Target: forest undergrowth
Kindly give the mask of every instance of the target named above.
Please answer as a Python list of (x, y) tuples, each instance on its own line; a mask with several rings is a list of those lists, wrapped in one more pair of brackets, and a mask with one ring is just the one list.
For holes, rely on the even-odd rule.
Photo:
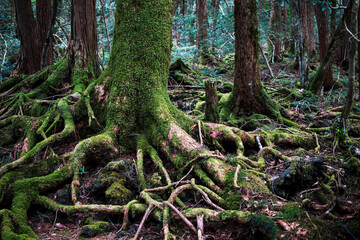
[[(193, 123), (189, 130), (191, 136), (199, 142), (203, 150), (184, 164), (177, 162), (177, 150), (164, 143), (162, 149), (154, 149), (147, 140), (137, 135), (137, 149), (124, 151), (117, 149), (108, 134), (102, 134), (104, 120), (92, 112), (92, 103), (108, 98), (99, 84), (95, 88), (99, 98), (90, 99), (87, 87), (82, 97), (69, 93), (70, 85), (54, 86), (44, 86), (52, 90), (43, 95), (39, 83), (53, 74), (61, 74), (61, 63), (42, 72), (18, 81), (21, 85), (14, 85), (1, 92), (0, 127), (0, 203), (2, 207), (0, 214), (2, 235), (7, 231), (9, 235), (47, 239), (129, 239), (140, 236), (144, 239), (163, 239), (175, 236), (179, 239), (196, 239), (199, 234), (210, 239), (356, 239), (359, 234), (359, 213), (360, 205), (358, 176), (360, 172), (360, 105), (357, 101), (349, 120), (348, 138), (343, 142), (335, 141), (337, 134), (337, 124), (345, 98), (347, 79), (344, 71), (338, 68), (334, 74), (336, 80), (332, 89), (316, 97), (298, 85), (298, 74), (293, 67), (293, 59), (284, 57), (283, 62), (271, 65), (275, 78), (271, 78), (267, 68), (262, 65), (261, 76), (266, 92), (282, 106), (282, 111), (288, 120), (271, 118), (258, 114), (231, 117), (221, 124), (208, 122), (204, 119), (205, 103), (204, 81), (210, 81), (218, 86), (219, 105), (232, 88), (234, 56), (230, 55), (222, 59), (211, 58), (207, 64), (201, 64), (197, 60), (170, 66), (169, 93), (172, 103), (191, 117)], [(177, 148), (186, 152), (182, 157), (194, 156), (190, 147), (181, 142)], [(174, 126), (170, 126), (170, 132), (181, 132)], [(34, 189), (34, 196), (30, 198), (28, 189)], [(169, 157), (174, 156), (171, 161), (163, 161)], [(208, 164), (205, 160), (217, 159)]]

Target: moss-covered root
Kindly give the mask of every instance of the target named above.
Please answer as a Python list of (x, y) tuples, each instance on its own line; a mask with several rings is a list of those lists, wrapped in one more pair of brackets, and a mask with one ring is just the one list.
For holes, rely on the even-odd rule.
[(273, 220), (269, 218), (264, 215), (259, 214), (255, 214), (248, 212), (244, 212), (236, 210), (232, 210), (218, 211), (213, 210), (204, 208), (189, 208), (181, 211), (184, 216), (190, 219), (194, 219), (198, 216), (202, 215), (209, 221), (234, 221), (244, 226), (244, 229), (250, 225), (252, 231), (255, 232), (257, 231), (263, 234), (264, 239), (277, 239), (278, 230)]
[(18, 234), (16, 230), (19, 228), (19, 222), (14, 214), (10, 210), (6, 209), (2, 209), (1, 211), (0, 209), (0, 217), (1, 229), (0, 227), (1, 233), (1, 239), (25, 239), (36, 239), (36, 236), (30, 237), (28, 235), (24, 234)]
[(51, 144), (55, 143), (55, 142), (65, 138), (75, 131), (75, 126), (71, 112), (68, 103), (64, 100), (59, 100), (57, 107), (61, 115), (64, 120), (65, 125), (63, 130), (59, 133), (54, 134), (38, 143), (29, 151), (24, 155), (17, 160), (13, 162), (9, 163), (5, 165), (0, 168), (0, 176), (2, 176), (6, 173), (16, 168), (25, 164), (29, 163), (34, 156), (40, 151)]
[(80, 181), (81, 169), (83, 169), (87, 162), (89, 156), (92, 155), (93, 157), (92, 161), (96, 161), (96, 155), (101, 154), (104, 150), (108, 150), (109, 153), (113, 153), (117, 154), (118, 150), (115, 148), (113, 139), (109, 133), (105, 132), (105, 133), (91, 137), (82, 141), (77, 144), (73, 152), (70, 160), (71, 164), (71, 170), (73, 174), (73, 179), (71, 183), (71, 196), (73, 203), (77, 204), (78, 200), (77, 196), (79, 191)]

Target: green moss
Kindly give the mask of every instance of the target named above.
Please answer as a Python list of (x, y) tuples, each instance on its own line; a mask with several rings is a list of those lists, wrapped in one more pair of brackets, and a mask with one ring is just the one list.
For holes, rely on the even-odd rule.
[(343, 163), (343, 168), (347, 169), (346, 170), (355, 174), (358, 175), (360, 174), (360, 163), (359, 159), (355, 157), (352, 157), (347, 160), (347, 161)]
[(114, 204), (121, 205), (127, 202), (131, 199), (132, 195), (132, 192), (123, 185), (123, 184), (119, 182), (115, 182), (106, 190), (105, 195), (108, 203)]
[(270, 218), (262, 214), (253, 214), (250, 216), (250, 220), (251, 226), (254, 230), (258, 230), (259, 231), (269, 239), (277, 239), (278, 233), (278, 229), (273, 220)]
[(82, 230), (81, 235), (87, 237), (94, 237), (96, 236), (107, 232), (110, 231), (110, 224), (107, 222), (101, 221), (99, 221), (92, 224), (83, 226)]
[(296, 202), (290, 202), (283, 206), (282, 209), (282, 213), (277, 216), (279, 217), (288, 220), (297, 218), (301, 217), (305, 217), (305, 214), (303, 210), (302, 209), (300, 204)]

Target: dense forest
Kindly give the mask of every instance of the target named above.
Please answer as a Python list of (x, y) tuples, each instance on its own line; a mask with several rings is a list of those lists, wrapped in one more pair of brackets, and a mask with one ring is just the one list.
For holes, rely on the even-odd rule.
[(360, 234), (360, 191), (359, 187), (360, 163), (360, 71), (359, 0), (77, 0), (1, 0), (0, 5), (0, 240), (32, 239), (310, 239), (357, 239)]

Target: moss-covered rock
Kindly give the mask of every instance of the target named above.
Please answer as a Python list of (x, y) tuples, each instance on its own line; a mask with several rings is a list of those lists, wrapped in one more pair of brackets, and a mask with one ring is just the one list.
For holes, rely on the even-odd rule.
[(131, 200), (132, 194), (132, 192), (123, 185), (123, 184), (119, 182), (115, 182), (106, 190), (105, 194), (106, 198), (108, 204), (112, 204), (121, 205)]
[(81, 236), (88, 238), (94, 237), (101, 234), (108, 232), (110, 229), (110, 224), (107, 222), (100, 221), (87, 225), (83, 226), (81, 234)]
[(347, 160), (347, 161), (343, 163), (343, 168), (352, 173), (354, 173), (358, 175), (359, 173), (360, 175), (360, 163), (359, 159), (355, 157), (352, 157)]

